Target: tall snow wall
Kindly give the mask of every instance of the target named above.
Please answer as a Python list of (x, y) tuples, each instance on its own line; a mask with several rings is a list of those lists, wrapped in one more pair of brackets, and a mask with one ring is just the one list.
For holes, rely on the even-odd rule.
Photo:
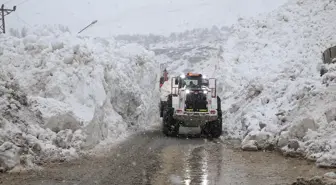
[(43, 27), (32, 30), (11, 31), (9, 35), (0, 35), (0, 111), (1, 115), (0, 120), (0, 170), (5, 171), (21, 164), (27, 168), (46, 160), (64, 160), (76, 157), (83, 151), (94, 148), (101, 143), (109, 143), (134, 131), (145, 129), (159, 120), (158, 110), (159, 95), (158, 91), (159, 67), (155, 61), (153, 53), (136, 44), (129, 44), (121, 45), (111, 39), (79, 37), (71, 34), (64, 27), (57, 26), (53, 27)]

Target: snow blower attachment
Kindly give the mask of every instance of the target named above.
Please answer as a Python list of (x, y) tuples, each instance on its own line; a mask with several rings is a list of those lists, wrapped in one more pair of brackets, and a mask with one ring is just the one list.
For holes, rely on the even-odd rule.
[(207, 78), (201, 74), (196, 73), (187, 73), (186, 75), (182, 75), (178, 77), (172, 77), (170, 83), (166, 83), (161, 87), (160, 115), (163, 119), (163, 133), (167, 135), (178, 135), (179, 127), (181, 125), (185, 127), (201, 127), (202, 133), (212, 137), (218, 138), (222, 132), (222, 120), (221, 101), (216, 92), (216, 79), (212, 78)]

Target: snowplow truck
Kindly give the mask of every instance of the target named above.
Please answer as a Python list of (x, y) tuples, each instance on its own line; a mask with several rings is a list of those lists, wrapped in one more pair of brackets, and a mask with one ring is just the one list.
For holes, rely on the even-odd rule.
[(162, 130), (165, 135), (169, 136), (178, 135), (180, 126), (187, 127), (201, 127), (201, 134), (207, 135), (208, 137), (217, 138), (221, 136), (222, 132), (222, 120), (221, 99), (217, 96), (216, 87), (216, 79), (212, 78), (207, 78), (201, 74), (189, 73), (185, 75), (174, 77), (164, 83), (160, 89), (161, 93), (160, 110), (160, 117), (162, 117)]

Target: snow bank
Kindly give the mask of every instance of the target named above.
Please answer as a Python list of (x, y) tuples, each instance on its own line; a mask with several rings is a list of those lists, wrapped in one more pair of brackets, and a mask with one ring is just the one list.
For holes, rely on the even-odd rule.
[[(232, 27), (231, 34), (227, 42), (223, 47), (223, 53), (219, 65), (222, 70), (215, 76), (221, 81), (231, 84), (230, 88), (224, 87), (221, 96), (225, 112), (223, 119), (225, 131), (229, 137), (242, 139), (242, 145), (249, 149), (261, 149), (279, 147), (286, 153), (296, 153), (305, 155), (307, 158), (317, 160), (318, 165), (335, 165), (336, 155), (335, 125), (336, 109), (335, 92), (332, 86), (334, 73), (332, 69), (321, 78), (319, 70), (322, 64), (321, 53), (328, 47), (336, 44), (336, 21), (335, 17), (336, 7), (336, 2), (327, 0), (316, 1), (312, 0), (295, 0), (289, 2), (278, 9), (257, 19), (240, 19), (238, 24)], [(323, 82), (327, 80), (330, 85), (326, 87)]]
[(12, 31), (12, 36), (6, 35), (0, 35), (0, 104), (1, 108), (0, 129), (0, 170), (8, 170), (20, 164), (29, 167), (34, 163), (38, 163), (47, 160), (64, 160), (76, 157), (85, 149), (91, 149), (102, 143), (109, 143), (121, 136), (125, 136), (127, 132), (144, 129), (158, 120), (158, 110), (159, 94), (157, 85), (159, 68), (154, 60), (154, 54), (135, 44), (120, 45), (113, 40), (109, 40), (98, 38), (80, 38), (72, 35), (64, 28), (55, 26), (32, 30)]

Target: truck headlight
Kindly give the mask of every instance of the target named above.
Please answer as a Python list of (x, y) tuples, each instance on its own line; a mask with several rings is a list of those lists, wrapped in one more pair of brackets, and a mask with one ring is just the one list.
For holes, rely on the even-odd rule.
[(186, 94), (190, 93), (190, 90), (188, 89), (186, 89)]
[(205, 90), (204, 89), (203, 93), (206, 94), (209, 92)]

